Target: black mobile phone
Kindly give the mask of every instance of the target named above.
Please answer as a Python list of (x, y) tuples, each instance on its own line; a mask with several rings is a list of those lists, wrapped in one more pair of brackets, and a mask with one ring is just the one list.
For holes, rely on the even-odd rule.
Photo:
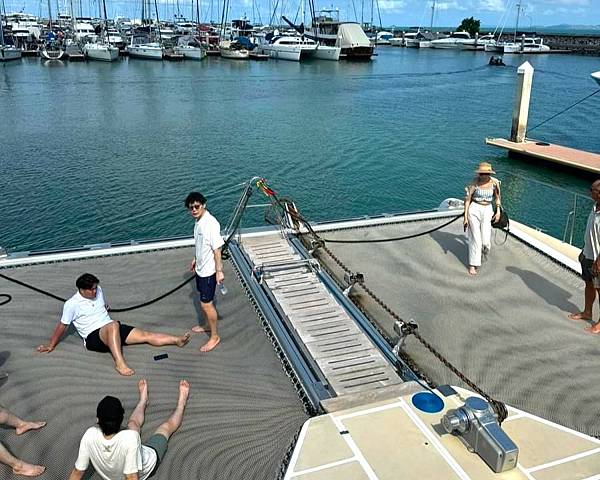
[(168, 358), (168, 354), (167, 353), (163, 353), (163, 354), (156, 355), (154, 356), (154, 360), (157, 361)]

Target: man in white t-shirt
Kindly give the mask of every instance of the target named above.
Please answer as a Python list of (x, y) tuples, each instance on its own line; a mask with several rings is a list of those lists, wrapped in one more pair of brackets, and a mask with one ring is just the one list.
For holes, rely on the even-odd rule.
[(99, 285), (99, 279), (92, 274), (86, 273), (77, 278), (76, 284), (78, 291), (64, 304), (62, 317), (56, 326), (48, 345), (39, 345), (37, 351), (41, 353), (49, 353), (53, 351), (69, 325), (73, 324), (88, 350), (100, 352), (110, 352), (115, 362), (115, 367), (119, 374), (129, 376), (135, 373), (126, 363), (122, 352), (122, 346), (146, 343), (155, 346), (176, 345), (181, 348), (188, 343), (190, 336), (189, 331), (180, 336), (151, 332), (127, 325), (114, 320), (109, 315), (105, 302), (103, 292)]
[(68, 480), (81, 480), (91, 462), (97, 473), (105, 480), (145, 480), (155, 472), (163, 459), (166, 452), (169, 438), (181, 425), (190, 387), (186, 379), (179, 382), (179, 395), (176, 408), (167, 421), (161, 424), (145, 444), (141, 442), (140, 433), (145, 417), (145, 411), (148, 401), (148, 392), (146, 379), (138, 381), (139, 401), (128, 421), (127, 429), (121, 430), (124, 414), (124, 410), (119, 399), (111, 396), (104, 397), (97, 406), (97, 425), (87, 429), (82, 438), (77, 460)]
[(210, 213), (206, 208), (206, 199), (200, 192), (192, 192), (186, 197), (185, 205), (189, 210), (191, 215), (195, 220), (194, 234), (195, 246), (195, 257), (191, 265), (190, 270), (195, 272), (196, 278), (196, 287), (200, 294), (200, 305), (206, 317), (207, 327), (195, 326), (191, 329), (196, 332), (208, 332), (210, 336), (209, 340), (200, 348), (200, 352), (207, 352), (215, 348), (220, 342), (217, 327), (218, 314), (213, 302), (216, 286), (223, 283), (224, 278), (221, 255), (221, 248), (224, 244), (220, 231), (220, 224)]

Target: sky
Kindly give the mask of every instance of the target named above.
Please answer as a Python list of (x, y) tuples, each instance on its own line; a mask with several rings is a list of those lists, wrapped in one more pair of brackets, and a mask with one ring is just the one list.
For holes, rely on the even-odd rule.
[[(506, 25), (506, 28), (515, 28), (517, 3), (522, 2), (519, 25), (523, 28), (564, 24), (577, 25), (600, 25), (600, 0), (436, 0), (434, 27), (457, 27), (463, 18), (472, 16), (480, 20), (482, 26), (491, 27)], [(432, 0), (340, 0), (336, 3), (331, 0), (314, 0), (317, 9), (338, 8), (340, 20), (363, 21), (385, 26), (430, 26)], [(306, 9), (308, 13), (308, 0), (230, 0), (229, 18), (240, 18), (245, 14), (252, 22), (268, 24), (272, 16), (273, 5), (277, 5), (276, 16), (278, 21), (281, 13), (300, 24), (302, 2), (306, 2)], [(6, 11), (23, 11), (47, 17), (49, 1), (55, 17), (57, 8), (62, 12), (68, 12), (72, 1), (77, 15), (97, 16), (99, 4), (103, 0), (4, 0)], [(200, 1), (201, 21), (219, 20), (223, 0), (157, 0), (161, 19), (172, 19), (175, 12), (191, 18), (192, 2)], [(109, 18), (118, 15), (139, 19), (142, 0), (106, 0)]]

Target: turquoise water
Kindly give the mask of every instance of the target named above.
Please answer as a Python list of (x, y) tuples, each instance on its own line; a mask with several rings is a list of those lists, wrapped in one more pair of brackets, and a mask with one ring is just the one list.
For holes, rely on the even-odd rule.
[[(377, 59), (370, 63), (326, 62), (238, 62), (212, 58), (200, 63), (174, 63), (124, 59), (114, 64), (92, 63), (45, 64), (34, 58), (0, 66), (0, 111), (4, 120), (0, 158), (0, 244), (12, 251), (45, 249), (101, 242), (189, 235), (193, 227), (182, 203), (190, 189), (211, 193), (258, 175), (266, 177), (277, 192), (294, 199), (307, 218), (319, 220), (434, 208), (446, 197), (460, 197), (475, 165), (482, 160), (491, 161), (504, 180), (505, 202), (512, 215), (562, 238), (574, 191), (586, 195), (590, 179), (523, 161), (507, 159), (503, 151), (484, 145), (485, 136), (509, 136), (516, 70), (523, 57), (505, 57), (507, 68), (488, 67), (486, 53), (402, 49), (380, 47)], [(533, 126), (597, 89), (589, 74), (600, 69), (598, 58), (552, 55), (527, 58), (536, 69), (529, 126)], [(582, 149), (600, 152), (600, 94), (535, 130), (533, 137)], [(209, 196), (209, 209), (225, 223), (237, 199), (236, 194)], [(260, 224), (262, 216), (256, 208), (244, 220), (243, 226)], [(566, 192), (535, 184), (513, 174), (563, 187)]]

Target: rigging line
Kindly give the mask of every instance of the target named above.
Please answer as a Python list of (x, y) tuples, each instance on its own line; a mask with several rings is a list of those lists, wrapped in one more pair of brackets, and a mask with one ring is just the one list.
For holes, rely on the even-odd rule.
[(404, 240), (410, 239), (429, 234), (441, 229), (453, 223), (460, 218), (463, 217), (463, 214), (455, 216), (449, 221), (441, 225), (427, 231), (421, 232), (414, 234), (401, 237), (378, 239), (352, 240), (338, 240), (323, 238), (321, 236), (321, 240), (328, 243), (358, 244), (379, 243), (383, 243)]
[(531, 128), (532, 129), (528, 129), (526, 133), (528, 133), (542, 125), (562, 114), (591, 97), (599, 93), (600, 93), (600, 89), (597, 90), (578, 101), (554, 115), (545, 120)]

